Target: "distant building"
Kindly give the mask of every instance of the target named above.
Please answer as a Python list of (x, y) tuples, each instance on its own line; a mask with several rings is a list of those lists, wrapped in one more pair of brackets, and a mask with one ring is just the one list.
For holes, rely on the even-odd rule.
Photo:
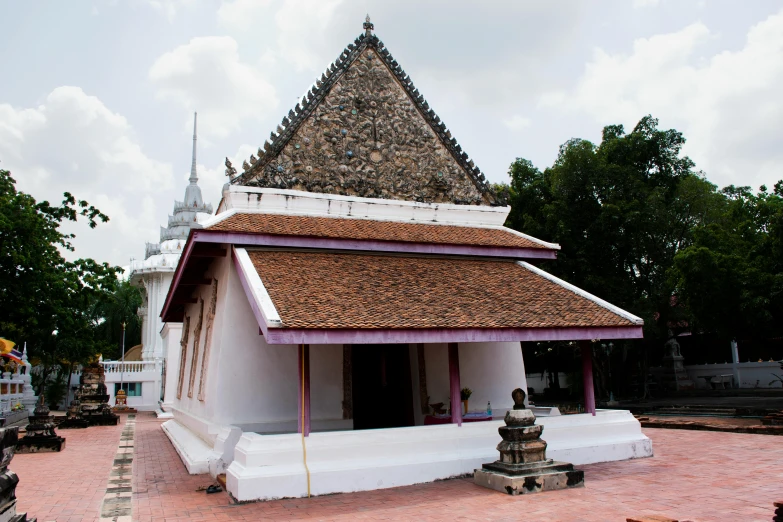
[[(183, 201), (175, 201), (173, 214), (169, 215), (167, 226), (160, 228), (160, 243), (146, 243), (144, 260), (132, 260), (130, 267), (130, 282), (142, 289), (143, 303), (138, 312), (142, 320), (141, 361), (159, 361), (166, 358), (166, 354), (160, 334), (164, 324), (160, 318), (160, 313), (172, 280), (173, 274), (191, 229), (201, 228), (201, 222), (210, 217), (213, 211), (212, 205), (204, 202), (198, 182), (196, 159), (197, 133), (197, 116), (194, 114), (194, 128), (191, 173)], [(154, 395), (145, 392), (144, 396), (155, 397), (156, 405), (161, 390), (155, 390)], [(166, 327), (179, 331), (181, 324), (171, 323)], [(159, 378), (156, 386), (161, 386)]]

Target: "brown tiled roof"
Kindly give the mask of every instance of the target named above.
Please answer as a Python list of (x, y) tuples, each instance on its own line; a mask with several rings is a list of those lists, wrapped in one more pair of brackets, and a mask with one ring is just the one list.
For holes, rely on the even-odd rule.
[(389, 241), (459, 245), (540, 249), (552, 250), (545, 245), (515, 234), (509, 230), (448, 225), (438, 225), (354, 219), (266, 214), (235, 214), (207, 228), (216, 231), (254, 233), (316, 237), (338, 239)]
[(251, 250), (249, 255), (281, 318), (284, 328), (374, 329), (419, 328), (512, 328), (633, 326), (632, 322), (513, 262), (508, 261), (365, 254)]

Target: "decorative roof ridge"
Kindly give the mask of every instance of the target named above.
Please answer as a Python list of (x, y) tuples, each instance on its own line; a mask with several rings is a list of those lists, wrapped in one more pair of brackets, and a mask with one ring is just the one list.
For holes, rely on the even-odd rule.
[(478, 190), (485, 196), (489, 198), (491, 206), (502, 206), (493, 193), (484, 175), (471, 158), (463, 150), (444, 123), (414, 85), (411, 78), (392, 56), (381, 40), (368, 29), (345, 48), (335, 61), (331, 63), (303, 97), (301, 102), (291, 109), (257, 153), (258, 157), (252, 154), (249, 159), (243, 162), (243, 172), (239, 175), (227, 157), (225, 162), (227, 175), (231, 184), (237, 184), (248, 180), (277, 157), (304, 122), (329, 93), (331, 89), (364, 50), (371, 46), (411, 99), (419, 112), (451, 155), (464, 170)]

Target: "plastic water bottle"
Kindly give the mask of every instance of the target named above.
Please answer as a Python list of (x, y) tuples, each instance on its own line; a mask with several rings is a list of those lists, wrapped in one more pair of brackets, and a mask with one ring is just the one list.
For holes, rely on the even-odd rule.
[(488, 400), (487, 408), (486, 412), (489, 417), (492, 417), (492, 410), (490, 402)]

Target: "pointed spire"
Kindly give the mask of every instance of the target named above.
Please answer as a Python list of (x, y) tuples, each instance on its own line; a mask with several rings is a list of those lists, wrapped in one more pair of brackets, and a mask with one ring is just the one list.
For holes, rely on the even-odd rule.
[(197, 174), (196, 157), (197, 135), (197, 113), (194, 112), (194, 121), (193, 142), (192, 159), (191, 172), (189, 180), (191, 184), (197, 184), (198, 180)]
[(363, 27), (365, 30), (365, 34), (367, 37), (372, 36), (372, 32), (375, 26), (371, 23), (369, 14), (367, 14), (366, 17)]

